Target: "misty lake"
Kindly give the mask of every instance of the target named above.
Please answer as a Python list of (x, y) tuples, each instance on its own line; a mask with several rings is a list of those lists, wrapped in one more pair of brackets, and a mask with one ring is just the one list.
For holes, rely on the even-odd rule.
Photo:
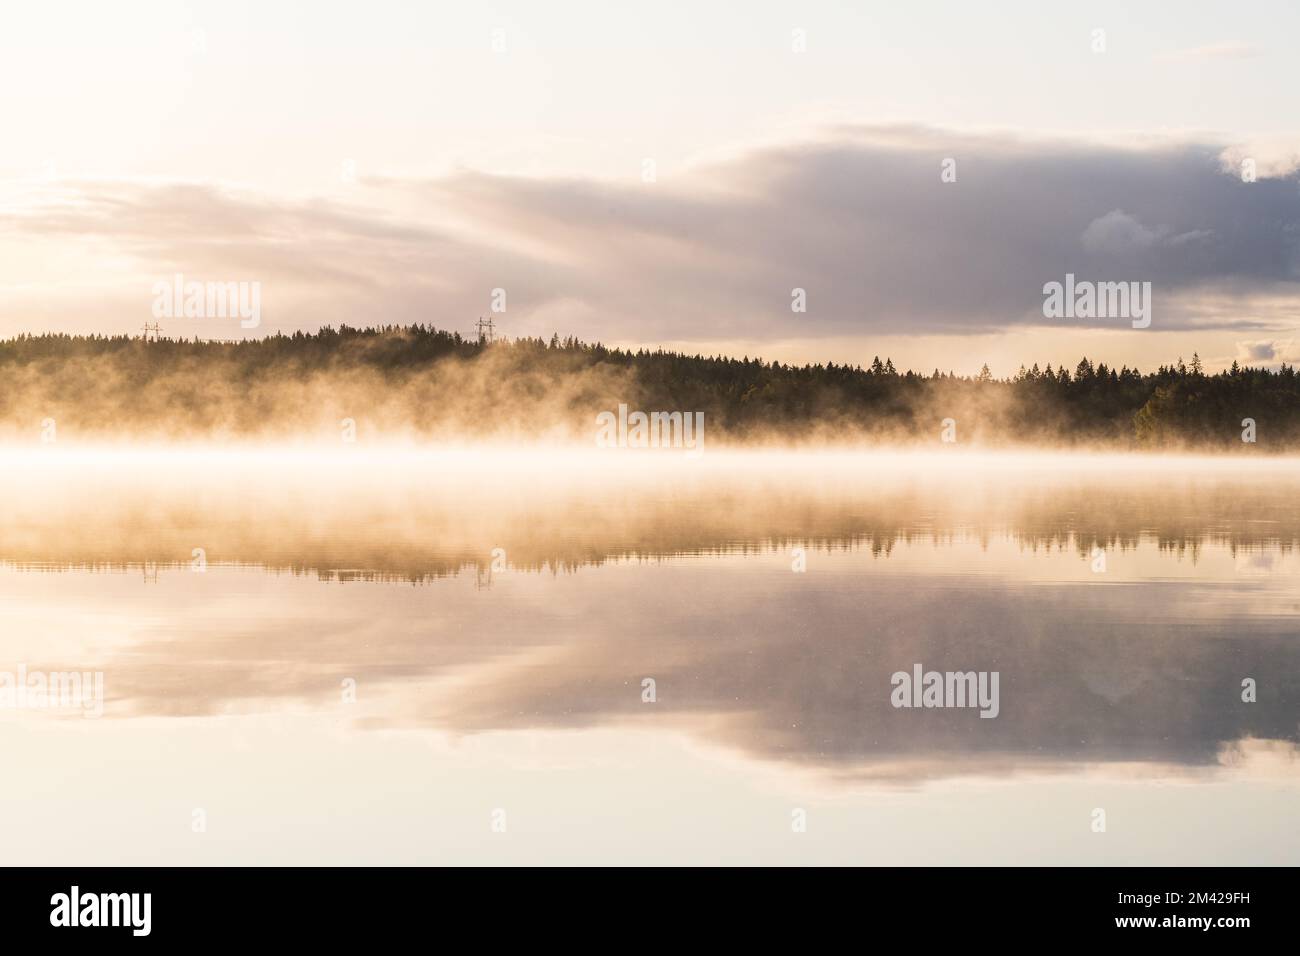
[[(10, 784), (0, 798), (0, 843), (7, 864), (405, 863), (1300, 864), (1300, 459), (1072, 455), (725, 452), (364, 449), (84, 449), (56, 446), (0, 451), (0, 674), (102, 673), (102, 716), (74, 707), (0, 706), (0, 746)], [(951, 706), (951, 679), (923, 702), (926, 673), (996, 675), (997, 707)]]

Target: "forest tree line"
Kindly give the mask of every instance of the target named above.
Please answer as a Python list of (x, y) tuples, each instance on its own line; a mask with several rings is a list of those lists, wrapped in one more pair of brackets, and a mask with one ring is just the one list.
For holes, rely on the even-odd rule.
[[(889, 358), (864, 366), (832, 363), (806, 365), (648, 349), (628, 350), (557, 336), (480, 342), (448, 331), (420, 325), (361, 329), (348, 326), (231, 342), (121, 336), (23, 335), (0, 342), (0, 435), (22, 436), (47, 417), (76, 434), (100, 437), (223, 438), (325, 435), (351, 417), (362, 435), (473, 439), (582, 439), (591, 435), (595, 415), (623, 403), (645, 411), (704, 411), (711, 442), (938, 442), (944, 418), (954, 420), (958, 444), (985, 444), (1284, 450), (1300, 446), (1300, 381), (1290, 364), (1274, 369), (1237, 366), (1209, 375), (1197, 355), (1148, 372), (1082, 359), (1072, 368), (1032, 365), (1003, 380), (985, 368), (975, 376), (898, 370)], [(1245, 419), (1254, 421), (1255, 445), (1242, 441)]]

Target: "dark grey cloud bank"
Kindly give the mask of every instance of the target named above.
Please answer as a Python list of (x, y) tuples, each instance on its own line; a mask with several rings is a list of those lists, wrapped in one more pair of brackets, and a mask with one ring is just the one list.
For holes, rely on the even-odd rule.
[[(609, 340), (851, 335), (857, 333), (981, 332), (1030, 323), (1125, 328), (1117, 319), (1044, 320), (1042, 286), (1070, 274), (1098, 281), (1149, 281), (1154, 285), (1154, 329), (1189, 327), (1277, 328), (1291, 326), (1300, 310), (1300, 196), (1296, 174), (1246, 183), (1224, 160), (1226, 143), (1178, 143), (1143, 149), (945, 133), (931, 130), (851, 128), (802, 145), (760, 150), (655, 183), (510, 178), (468, 172), (429, 181), (369, 180), (358, 189), (356, 204), (263, 202), (203, 186), (85, 185), (82, 203), (41, 208), (15, 221), (18, 230), (100, 237), (125, 249), (156, 274), (182, 271), (201, 278), (260, 279), (273, 309), (268, 328), (418, 320), (459, 326), (486, 310), (495, 287), (507, 290), (505, 325), (514, 334), (548, 334), (553, 329)], [(790, 310), (795, 287), (807, 290), (807, 313)], [(940, 181), (943, 159), (955, 159), (956, 182)]]
[[(1247, 302), (1254, 296), (1297, 295), (1300, 194), (1292, 180), (1246, 182), (1223, 171), (1220, 146), (1188, 145), (1141, 152), (1072, 145), (1030, 145), (975, 139), (947, 141), (936, 134), (883, 144), (855, 137), (757, 154), (709, 170), (701, 178), (711, 189), (686, 193), (666, 184), (631, 188), (464, 177), (428, 186), (441, 199), (503, 229), (511, 221), (534, 236), (553, 237), (566, 258), (548, 278), (571, 295), (641, 321), (672, 337), (698, 333), (701, 325), (726, 336), (768, 332), (973, 331), (1042, 320), (1042, 286), (1071, 272), (1081, 279), (1151, 281), (1155, 289), (1158, 327), (1188, 325), (1198, 320), (1197, 296), (1236, 296), (1246, 308), (1218, 321), (1251, 320)], [(791, 288), (807, 289), (808, 315), (791, 315)], [(956, 182), (940, 182), (942, 159), (956, 160)]]

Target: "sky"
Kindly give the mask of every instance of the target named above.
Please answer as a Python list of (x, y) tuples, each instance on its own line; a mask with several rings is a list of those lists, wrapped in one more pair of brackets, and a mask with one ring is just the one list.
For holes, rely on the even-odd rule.
[[(158, 281), (258, 283), (261, 321), (250, 330), (234, 315), (160, 318), (163, 334), (233, 339), (330, 325), (423, 322), (468, 333), (482, 314), (509, 336), (561, 334), (613, 344), (866, 364), (888, 354), (901, 367), (1012, 374), (1019, 364), (1075, 364), (1081, 356), (1148, 369), (1198, 352), (1209, 369), (1300, 358), (1300, 60), (1294, 54), (1300, 11), (1294, 3), (824, 3), (396, 3), (55, 3), (7, 11), (0, 54), (0, 336), (47, 331), (138, 334), (155, 316)], [(1151, 282), (1152, 324), (1137, 330), (1126, 317), (1045, 318), (1043, 286), (1070, 274), (1087, 281)]]

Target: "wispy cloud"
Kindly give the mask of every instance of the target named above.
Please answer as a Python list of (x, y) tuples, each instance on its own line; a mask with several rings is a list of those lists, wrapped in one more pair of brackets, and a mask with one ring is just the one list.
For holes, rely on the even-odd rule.
[(1238, 42), (1222, 42), (1164, 52), (1156, 55), (1157, 62), (1182, 62), (1187, 63), (1220, 60), (1235, 60), (1256, 58), (1262, 55), (1262, 51), (1257, 47), (1250, 44)]

